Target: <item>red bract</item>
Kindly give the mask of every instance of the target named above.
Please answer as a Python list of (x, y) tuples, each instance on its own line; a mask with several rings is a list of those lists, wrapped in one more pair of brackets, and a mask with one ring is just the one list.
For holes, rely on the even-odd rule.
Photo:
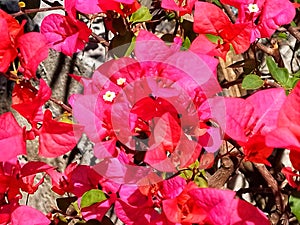
[[(130, 225), (147, 224), (175, 224), (167, 219), (166, 213), (170, 212), (168, 208), (165, 212), (163, 202), (168, 199), (173, 199), (180, 195), (180, 194), (186, 186), (186, 182), (183, 178), (177, 177), (171, 179), (163, 181), (159, 183), (147, 186), (141, 186), (141, 187), (130, 185), (126, 185), (122, 186), (119, 193), (120, 197), (117, 201), (115, 205), (115, 211), (119, 219), (126, 224)], [(174, 204), (176, 208), (176, 204), (174, 203)]]
[(76, 136), (76, 132), (81, 132), (82, 128), (80, 125), (66, 123), (57, 121), (52, 118), (52, 114), (50, 110), (45, 110), (44, 117), (42, 126), (39, 130), (39, 155), (46, 157), (56, 157), (64, 154), (72, 150), (76, 145), (78, 140)]
[(161, 6), (162, 8), (171, 10), (178, 11), (179, 12), (179, 16), (182, 16), (188, 13), (189, 14), (191, 13), (193, 8), (196, 1), (197, 0), (178, 0), (180, 1), (172, 0), (162, 0)]
[(231, 5), (238, 9), (238, 17), (236, 23), (246, 23), (250, 22), (251, 32), (251, 42), (255, 42), (256, 38), (261, 38), (270, 37), (275, 31), (278, 27), (285, 24), (289, 24), (295, 16), (295, 9), (292, 3), (288, 0), (257, 0), (259, 1), (249, 0), (246, 1), (242, 0), (221, 0), (222, 3)]
[(99, 2), (99, 7), (105, 12), (110, 10), (118, 13), (123, 16), (129, 16), (140, 8), (140, 5), (138, 1), (136, 0), (113, 0), (109, 1), (103, 0), (98, 0)]
[(1, 154), (0, 161), (6, 161), (14, 158), (19, 155), (26, 154), (26, 148), (23, 135), (23, 130), (19, 125), (11, 112), (7, 112), (7, 113), (1, 115), (0, 118), (0, 136)]
[(284, 174), (290, 186), (294, 188), (297, 188), (298, 192), (300, 190), (300, 186), (298, 180), (298, 179), (300, 176), (296, 171), (292, 171), (294, 170), (290, 167), (284, 167), (281, 172)]
[(5, 225), (9, 224), (11, 218), (11, 214), (19, 205), (17, 201), (12, 201), (8, 204), (4, 204), (3, 206), (1, 202), (0, 207), (0, 225)]
[(91, 31), (86, 24), (78, 20), (76, 20), (68, 16), (64, 16), (59, 14), (51, 14), (45, 17), (41, 25), (41, 33), (45, 35), (46, 38), (50, 44), (50, 47), (67, 55), (71, 56), (75, 53), (83, 49), (88, 41)]
[(13, 62), (16, 57), (18, 53), (16, 47), (16, 41), (23, 33), (23, 27), (25, 22), (24, 22), (20, 25), (15, 18), (14, 18), (2, 10), (0, 8), (0, 30), (1, 34), (0, 41), (0, 72), (6, 72), (9, 67), (10, 63)]
[(176, 198), (167, 199), (163, 201), (163, 210), (168, 220), (174, 223), (182, 224), (186, 225), (195, 224), (195, 223), (200, 224), (204, 222), (207, 217), (207, 212), (195, 204), (195, 200), (189, 193), (189, 192), (197, 189), (199, 187), (192, 182), (190, 182)]
[[(19, 68), (19, 72), (23, 73), (25, 79), (35, 78), (36, 70), (40, 62), (46, 58), (48, 54), (48, 47), (46, 43), (45, 37), (41, 34), (36, 32), (30, 32), (26, 34), (23, 34), (23, 27), (25, 23), (24, 19), (21, 25), (20, 25), (15, 18), (0, 10), (0, 29), (1, 33), (0, 44), (0, 72), (6, 72), (11, 62), (13, 62), (16, 57), (18, 53), (17, 47), (21, 50), (19, 56), (21, 64)], [(31, 42), (34, 37), (35, 42)]]
[(40, 84), (39, 89), (38, 91), (33, 88), (32, 88), (31, 84), (27, 82), (23, 82), (19, 84), (15, 84), (12, 96), (12, 108), (16, 110), (31, 123), (35, 126), (35, 123), (43, 120), (43, 117), (42, 106), (50, 99), (52, 92), (50, 88), (43, 79), (40, 79)]
[(216, 50), (221, 52), (220, 56), (225, 59), (226, 55), (230, 48), (231, 44), (237, 54), (241, 53), (245, 51), (249, 48), (251, 42), (250, 41), (251, 30), (250, 23), (239, 23), (233, 24), (227, 16), (221, 9), (214, 5), (210, 3), (202, 2), (195, 2), (194, 25), (194, 32), (201, 34), (210, 34), (218, 36), (222, 39), (216, 45)]
[[(0, 186), (0, 198), (1, 196), (0, 202), (1, 204), (8, 203), (15, 200), (17, 201), (22, 198), (21, 190), (29, 194), (33, 194), (37, 190), (39, 186), (44, 180), (42, 177), (36, 184), (36, 174), (41, 172), (45, 172), (53, 168), (52, 167), (42, 162), (29, 162), (22, 166), (20, 164), (18, 161), (16, 163), (11, 161), (7, 161), (0, 164), (0, 175), (1, 179)], [(7, 199), (8, 202), (6, 202), (6, 197)]]
[(99, 174), (94, 171), (91, 167), (83, 165), (79, 165), (74, 162), (67, 167), (63, 173), (58, 172), (55, 170), (50, 170), (46, 172), (51, 176), (52, 184), (52, 190), (58, 194), (62, 195), (66, 193), (66, 192), (71, 193), (77, 196), (77, 197), (81, 197), (85, 192), (91, 189), (97, 189), (100, 181), (103, 178)]
[[(12, 107), (28, 120), (32, 127), (29, 131), (24, 131), (24, 141), (33, 139), (37, 136), (39, 136), (39, 155), (46, 157), (56, 157), (65, 154), (74, 148), (77, 143), (77, 137), (79, 137), (82, 131), (82, 127), (78, 125), (60, 122), (53, 119), (51, 111), (47, 110), (43, 114), (42, 107), (45, 102), (49, 100), (51, 96), (51, 90), (45, 82), (44, 80), (40, 79), (40, 86), (38, 92), (33, 88), (30, 83), (26, 82), (20, 84), (16, 84), (13, 94), (13, 103)], [(42, 125), (38, 124), (42, 121)]]
[(47, 41), (45, 37), (45, 36), (40, 33), (35, 32), (31, 32), (23, 35), (18, 39), (17, 47), (20, 49), (20, 55), (19, 55), (21, 66), (19, 67), (19, 71), (23, 74), (26, 79), (35, 78), (36, 76), (36, 71), (38, 67), (38, 66), (43, 60), (47, 58), (48, 54), (48, 48)]

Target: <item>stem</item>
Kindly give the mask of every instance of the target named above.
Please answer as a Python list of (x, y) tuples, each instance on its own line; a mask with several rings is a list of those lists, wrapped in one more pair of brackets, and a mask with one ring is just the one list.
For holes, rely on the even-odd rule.
[(299, 42), (300, 40), (300, 33), (297, 28), (291, 26), (290, 25), (287, 29), (291, 35), (293, 35)]
[(284, 67), (284, 64), (278, 48), (277, 43), (275, 46), (277, 47), (271, 48), (266, 46), (259, 42), (258, 43), (257, 41), (256, 46), (264, 52), (272, 56), (273, 56), (274, 60), (277, 62), (279, 67)]
[(99, 36), (93, 32), (92, 33), (91, 35), (99, 42), (99, 43), (105, 45), (103, 46), (109, 47), (109, 45), (110, 45), (108, 41), (106, 41), (103, 37)]
[(235, 15), (234, 14), (230, 8), (229, 5), (223, 4), (222, 5), (222, 6), (224, 9), (226, 13), (230, 19), (232, 23), (235, 23), (236, 19)]
[(29, 193), (27, 193), (26, 201), (25, 205), (28, 205), (29, 197)]
[(42, 12), (54, 10), (64, 10), (64, 7), (62, 6), (56, 6), (54, 7), (50, 7), (35, 9), (26, 9), (22, 11), (20, 11), (16, 13), (11, 14), (11, 16), (15, 17), (20, 16), (25, 14), (29, 14), (33, 13)]
[(72, 109), (61, 101), (56, 99), (52, 97), (51, 96), (50, 101), (51, 101), (59, 105), (60, 106), (66, 111), (70, 113), (72, 113)]
[(275, 196), (275, 201), (277, 209), (282, 213), (283, 213), (285, 208), (283, 202), (281, 194), (279, 190), (279, 188), (277, 182), (268, 170), (264, 164), (260, 164), (254, 163), (254, 167), (255, 166), (266, 181), (268, 185), (272, 190)]

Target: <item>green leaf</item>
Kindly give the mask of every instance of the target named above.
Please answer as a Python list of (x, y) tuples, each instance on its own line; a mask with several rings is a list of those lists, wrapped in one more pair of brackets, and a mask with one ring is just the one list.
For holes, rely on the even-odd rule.
[(219, 0), (212, 0), (213, 3), (222, 8), (223, 7)]
[(200, 176), (196, 176), (194, 180), (194, 181), (197, 185), (198, 186), (203, 188), (207, 188), (208, 187), (208, 183), (207, 182), (205, 178), (204, 180), (204, 178)]
[(294, 77), (290, 78), (289, 78), (287, 82), (285, 87), (289, 89), (293, 89), (296, 85), (300, 79), (300, 78)]
[(295, 73), (291, 75), (294, 77), (296, 77), (300, 78), (300, 70)]
[(266, 62), (269, 70), (271, 74), (276, 81), (283, 86), (285, 86), (289, 78), (289, 73), (287, 69), (285, 68), (279, 68), (274, 61), (272, 57), (268, 56), (266, 58)]
[(144, 6), (141, 6), (137, 11), (132, 14), (130, 18), (130, 22), (135, 23), (148, 21), (152, 19), (152, 16), (148, 8)]
[(132, 40), (127, 50), (126, 51), (124, 56), (126, 57), (130, 56), (134, 49), (136, 40), (136, 36), (134, 36), (133, 35)]
[(279, 38), (286, 40), (288, 39), (288, 35), (286, 33), (282, 32), (281, 31), (278, 35)]
[(189, 49), (191, 44), (191, 42), (189, 38), (187, 36), (182, 44), (182, 48), (185, 50)]
[(100, 190), (96, 189), (92, 189), (84, 193), (82, 197), (80, 205), (82, 209), (83, 208), (88, 207), (96, 203), (102, 202), (103, 201), (107, 199), (107, 198), (104, 192)]
[(292, 194), (289, 198), (289, 203), (291, 210), (291, 211), (296, 217), (299, 223), (300, 221), (300, 197), (292, 196)]
[(263, 86), (264, 82), (260, 77), (254, 74), (250, 74), (246, 76), (245, 77), (242, 82), (242, 88), (246, 89), (247, 90), (255, 90)]
[(289, 24), (293, 27), (297, 27), (297, 24), (293, 21)]
[(220, 37), (215, 35), (209, 34), (205, 34), (205, 35), (211, 42), (217, 44), (220, 40), (220, 44), (223, 44), (223, 39)]

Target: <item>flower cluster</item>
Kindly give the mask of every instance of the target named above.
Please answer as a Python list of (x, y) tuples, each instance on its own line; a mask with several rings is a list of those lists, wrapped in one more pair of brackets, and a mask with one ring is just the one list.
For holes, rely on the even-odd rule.
[[(18, 22), (13, 16), (0, 9), (0, 72), (15, 83), (12, 92), (12, 109), (17, 112), (8, 112), (0, 115), (0, 224), (20, 225), (31, 224), (77, 224), (112, 223), (105, 215), (111, 209), (123, 223), (130, 225), (188, 225), (201, 224), (222, 225), (253, 224), (266, 225), (271, 223), (264, 212), (270, 213), (271, 204), (283, 215), (287, 216), (289, 207), (283, 206), (281, 189), (267, 169), (275, 164), (270, 158), (275, 148), (289, 148), (291, 165), (282, 169), (290, 188), (300, 190), (298, 181), (299, 175), (294, 169), (299, 170), (300, 137), (299, 133), (300, 93), (299, 73), (291, 74), (285, 69), (278, 67), (270, 58), (266, 58), (268, 69), (278, 88), (270, 88), (270, 83), (261, 79), (257, 57), (244, 59), (243, 64), (256, 61), (250, 72), (245, 69), (241, 77), (249, 74), (259, 86), (251, 89), (263, 89), (242, 97), (225, 97), (218, 72), (219, 57), (226, 59), (228, 52), (254, 54), (248, 50), (258, 39), (271, 37), (279, 27), (290, 23), (296, 15), (295, 7), (289, 0), (222, 0), (211, 3), (193, 0), (171, 0), (153, 1), (151, 11), (136, 0), (65, 0), (62, 8), (67, 14), (50, 14), (43, 19), (39, 32), (24, 32), (25, 21)], [(45, 80), (36, 75), (38, 66), (47, 56), (49, 47), (70, 57), (84, 49), (92, 37), (111, 49), (113, 57), (95, 70), (90, 79), (73, 74), (69, 75), (82, 84), (84, 89), (82, 94), (72, 94), (66, 104), (51, 97), (52, 91)], [(268, 203), (256, 206), (242, 199), (242, 195), (231, 190), (224, 190), (211, 187), (222, 187), (238, 171), (247, 170), (244, 165), (248, 161), (261, 170), (268, 186)], [(83, 132), (94, 145), (95, 165), (82, 165), (71, 161), (62, 172), (42, 161), (21, 162), (20, 156), (27, 154), (26, 143), (30, 140), (38, 141), (38, 155), (42, 157), (58, 157), (69, 153), (76, 145)], [(34, 195), (46, 178), (50, 180), (52, 191), (63, 197), (56, 200), (58, 206), (46, 215), (31, 207), (20, 203), (25, 194)], [(91, 23), (100, 16), (114, 36), (110, 41), (100, 37), (83, 21), (84, 16)], [(166, 19), (176, 21), (174, 35), (166, 34), (160, 38), (155, 34), (156, 24)], [(55, 102), (69, 112), (55, 117), (45, 105), (49, 101)], [(22, 127), (13, 114), (17, 113), (26, 120), (27, 125)], [(210, 183), (212, 179), (223, 180), (217, 172), (224, 174), (225, 179), (222, 184)], [(32, 9), (26, 9), (20, 1), (20, 14), (32, 13)], [(264, 192), (263, 188), (255, 187), (251, 200), (256, 203), (255, 192)], [(292, 212), (297, 216), (297, 206), (290, 204)], [(273, 55), (280, 66), (279, 51)], [(227, 167), (225, 160), (235, 165)], [(153, 18), (162, 12), (162, 18)]]

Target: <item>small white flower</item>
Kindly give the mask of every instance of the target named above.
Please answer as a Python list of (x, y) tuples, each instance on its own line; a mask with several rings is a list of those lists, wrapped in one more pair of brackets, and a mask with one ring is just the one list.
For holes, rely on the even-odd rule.
[(122, 85), (126, 82), (126, 78), (118, 78), (117, 81), (117, 85), (121, 86)]
[(250, 13), (255, 13), (259, 11), (259, 6), (258, 8), (257, 4), (252, 4), (251, 2), (248, 6), (248, 9)]
[(116, 96), (115, 92), (107, 91), (103, 96), (104, 101), (112, 102)]

